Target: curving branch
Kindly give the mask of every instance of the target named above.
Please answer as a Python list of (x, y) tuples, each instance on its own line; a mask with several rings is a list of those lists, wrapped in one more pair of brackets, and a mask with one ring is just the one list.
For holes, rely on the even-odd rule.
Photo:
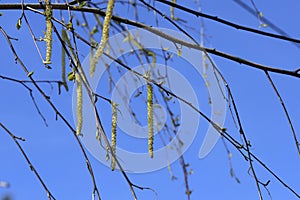
[(298, 154), (300, 157), (300, 145), (298, 141), (296, 132), (294, 128), (293, 124), (288, 111), (282, 98), (276, 86), (271, 77), (267, 71), (265, 71), (265, 73), (272, 87), (278, 98), (283, 109), (289, 124), (290, 128), (292, 132)]
[[(206, 52), (226, 59), (242, 64), (258, 69), (265, 71), (292, 76), (300, 79), (300, 75), (297, 70), (293, 70), (293, 71), (267, 66), (257, 63), (223, 52), (217, 50), (213, 48), (208, 48), (200, 46), (196, 44), (190, 43), (169, 35), (165, 34), (157, 29), (151, 27), (145, 24), (117, 16), (112, 16), (112, 20), (122, 23), (134, 26), (140, 28), (142, 28), (150, 32), (173, 42), (184, 46), (202, 51), (206, 51)], [(105, 12), (101, 11), (100, 9), (84, 7), (71, 6), (64, 4), (52, 4), (52, 9), (63, 10), (68, 10), (84, 12), (89, 13), (93, 13), (98, 14), (105, 17)], [(22, 9), (22, 4), (0, 4), (0, 10), (18, 10)], [(43, 5), (37, 4), (24, 4), (23, 7), (24, 10), (31, 10), (37, 12), (33, 9), (43, 9)], [(292, 39), (295, 42), (300, 42), (300, 40)], [(176, 4), (172, 5), (172, 6), (176, 7)], [(162, 2), (167, 2), (166, 0)], [(161, 0), (156, 0), (159, 1)]]
[(156, 0), (154, 1), (160, 2), (167, 5), (174, 7), (183, 11), (194, 15), (198, 17), (200, 16), (201, 17), (212, 20), (225, 25), (241, 30), (242, 30), (253, 33), (266, 36), (269, 37), (278, 39), (292, 42), (300, 44), (300, 39), (298, 39), (282, 35), (275, 34), (259, 30), (244, 26), (234, 23), (224, 19), (220, 18), (216, 16), (209, 15), (201, 12), (195, 11), (186, 7), (164, 0)]

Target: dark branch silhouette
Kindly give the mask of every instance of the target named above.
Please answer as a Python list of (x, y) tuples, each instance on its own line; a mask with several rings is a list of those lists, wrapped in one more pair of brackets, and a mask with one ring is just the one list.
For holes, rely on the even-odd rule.
[[(267, 23), (271, 28), (280, 34), (275, 34), (240, 25), (224, 19), (188, 8), (178, 4), (174, 1), (156, 0), (152, 4), (142, 0), (125, 3), (129, 6), (135, 8), (135, 21), (113, 14), (110, 22), (111, 32), (121, 32), (126, 38), (127, 25), (143, 29), (155, 35), (172, 42), (176, 47), (181, 45), (199, 51), (199, 56), (205, 57), (213, 68), (214, 76), (218, 78), (219, 89), (224, 85), (223, 97), (228, 105), (233, 121), (240, 137), (236, 139), (232, 134), (212, 120), (205, 113), (190, 102), (155, 80), (135, 70), (127, 61), (125, 56), (117, 58), (104, 51), (103, 55), (115, 62), (118, 66), (118, 71), (124, 70), (131, 73), (133, 79), (143, 80), (152, 88), (158, 89), (167, 108), (167, 113), (171, 120), (171, 125), (164, 124), (164, 130), (169, 140), (176, 136), (178, 123), (174, 115), (168, 98), (172, 97), (187, 105), (199, 115), (221, 135), (228, 157), (230, 168), (230, 174), (239, 184), (239, 180), (234, 173), (231, 161), (231, 153), (227, 145), (231, 145), (245, 161), (249, 168), (248, 173), (255, 182), (259, 199), (263, 199), (262, 189), (266, 190), (270, 196), (268, 186), (271, 180), (263, 181), (256, 171), (256, 167), (260, 166), (266, 171), (284, 187), (300, 199), (299, 194), (273, 171), (268, 167), (266, 163), (253, 153), (239, 113), (238, 105), (228, 83), (209, 55), (214, 55), (264, 72), (278, 99), (290, 127), (297, 150), (300, 156), (300, 147), (292, 120), (283, 99), (271, 77), (272, 74), (286, 75), (290, 78), (300, 78), (300, 68), (287, 70), (291, 67), (280, 67), (268, 66), (255, 62), (211, 48), (204, 47), (203, 37), (200, 43), (190, 35), (183, 27), (184, 20), (174, 17), (174, 8), (195, 16), (211, 20), (215, 22), (254, 34), (291, 42), (299, 47), (300, 40), (292, 37), (266, 19), (260, 19)], [(96, 127), (100, 137), (104, 140), (104, 146), (100, 140), (100, 145), (106, 149), (106, 154), (114, 160), (129, 188), (133, 199), (138, 199), (135, 189), (152, 191), (158, 200), (157, 192), (149, 187), (143, 187), (134, 183), (123, 168), (114, 147), (104, 131), (103, 122), (100, 116), (101, 109), (96, 104), (98, 98), (112, 104), (112, 100), (95, 92), (92, 87), (81, 65), (79, 53), (80, 51), (78, 41), (82, 42), (89, 47), (92, 54), (99, 46), (95, 41), (94, 36), (100, 29), (104, 29), (99, 16), (104, 17), (108, 14), (97, 6), (103, 3), (77, 1), (49, 4), (50, 1), (26, 4), (22, 0), (22, 3), (8, 4), (0, 4), (0, 10), (21, 10), (21, 16), (18, 21), (17, 28), (21, 26), (20, 22), (24, 19), (39, 57), (46, 68), (51, 69), (50, 59), (51, 51), (48, 47), (49, 38), (37, 39), (26, 15), (28, 11), (44, 18), (56, 37), (63, 53), (63, 71), (66, 66), (65, 60), (69, 61), (68, 65), (72, 71), (75, 80), (80, 82), (87, 92), (96, 122)], [(42, 88), (40, 84), (58, 84), (59, 95), (63, 85), (68, 92), (68, 86), (66, 80), (66, 71), (62, 72), (62, 81), (50, 80), (36, 80), (16, 51), (12, 42), (13, 38), (0, 25), (0, 31), (4, 37), (16, 61), (20, 65), (29, 80), (22, 80), (0, 74), (0, 78), (20, 84), (28, 91), (36, 109), (39, 115), (47, 126), (46, 118), (41, 112), (33, 95), (34, 88), (49, 105), (56, 115), (61, 118), (74, 137), (82, 153), (93, 186), (92, 193), (92, 199), (101, 199), (93, 169), (85, 149), (79, 138), (79, 134)], [(138, 20), (138, 9), (141, 7), (153, 12), (156, 16), (156, 21), (160, 15), (168, 23), (192, 40), (191, 43), (172, 35), (167, 34), (160, 30)], [(163, 58), (166, 66), (171, 56), (166, 54), (165, 50), (161, 49), (161, 54), (155, 52), (145, 48), (136, 39), (134, 45), (132, 41), (129, 42), (131, 46), (140, 45), (140, 52), (131, 52), (142, 65), (146, 63), (150, 65), (157, 60), (155, 56)], [(34, 172), (47, 194), (49, 200), (55, 199), (34, 167), (18, 141), (24, 141), (24, 139), (16, 136), (0, 122), (0, 126), (14, 141), (25, 158), (30, 168)], [(189, 165), (182, 153), (180, 145), (174, 145), (179, 156), (179, 163), (183, 172), (184, 186), (187, 199), (191, 198), (192, 190), (189, 183)], [(81, 35), (74, 25), (76, 16), (74, 12), (80, 12), (85, 23), (82, 27), (89, 39)], [(240, 1), (234, 0), (238, 4), (252, 14), (260, 16), (260, 12), (252, 0), (255, 11)], [(171, 18), (153, 4), (157, 2), (171, 7)], [(45, 41), (47, 45), (45, 61), (42, 55), (38, 41)], [(109, 84), (116, 86), (116, 83), (107, 65)], [(92, 13), (96, 24), (94, 28), (85, 14)], [(51, 14), (55, 10), (60, 10), (60, 20)], [(151, 102), (159, 103), (159, 98), (155, 93)], [(135, 111), (129, 108), (132, 117), (138, 122)], [(63, 11), (68, 15), (69, 21), (65, 23)], [(164, 138), (160, 135), (162, 143), (166, 144)], [(58, 30), (58, 26), (62, 28), (62, 34)], [(124, 4), (123, 0), (114, 2)], [(175, 177), (169, 169), (172, 178)], [(204, 33), (200, 32), (202, 37)]]

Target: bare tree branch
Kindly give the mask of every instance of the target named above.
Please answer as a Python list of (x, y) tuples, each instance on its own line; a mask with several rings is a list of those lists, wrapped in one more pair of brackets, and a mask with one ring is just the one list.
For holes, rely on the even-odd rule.
[[(199, 46), (200, 45), (190, 43), (171, 36), (163, 33), (157, 29), (153, 28), (142, 23), (133, 21), (123, 18), (116, 16), (112, 16), (112, 20), (145, 29), (150, 32), (173, 42), (191, 48), (203, 51), (204, 50), (209, 53), (231, 60), (238, 63), (246, 65), (265, 71), (287, 75), (295, 77), (300, 78), (300, 74), (296, 72), (278, 68), (271, 67), (256, 63), (236, 56), (219, 51), (215, 49), (203, 47)], [(83, 8), (71, 6), (67, 6), (66, 4), (52, 4), (52, 9), (59, 9), (64, 10), (68, 9), (76, 11), (95, 13), (105, 17), (105, 12), (98, 9), (90, 8), (83, 7)], [(0, 4), (0, 10), (7, 9), (20, 9), (22, 8), (20, 4)], [(24, 4), (24, 10), (30, 10), (31, 8), (36, 9), (42, 9), (42, 6), (39, 4)], [(176, 4), (172, 5), (172, 6), (176, 7)], [(300, 41), (295, 39), (295, 41)]]
[(292, 122), (290, 116), (283, 100), (276, 86), (271, 77), (267, 71), (265, 71), (265, 73), (270, 83), (278, 98), (283, 109), (289, 124), (290, 128), (292, 132), (298, 154), (300, 157), (300, 145), (297, 139), (297, 135)]
[(47, 194), (48, 200), (55, 200), (55, 198), (50, 191), (41, 177), (34, 166), (33, 165), (29, 158), (22, 147), (18, 141), (19, 140), (24, 141), (26, 140), (20, 137), (15, 136), (5, 125), (0, 122), (0, 124), (1, 128), (5, 130), (5, 131), (13, 140), (21, 152), (23, 156), (26, 160), (28, 164), (30, 169), (34, 172), (35, 176), (36, 176), (43, 187)]
[(186, 7), (182, 6), (178, 4), (173, 3), (169, 1), (161, 0), (154, 0), (164, 4), (172, 6), (188, 13), (190, 13), (198, 17), (198, 16), (206, 18), (220, 23), (234, 28), (257, 34), (262, 35), (269, 37), (278, 39), (292, 42), (296, 43), (300, 43), (300, 40), (298, 39), (292, 38), (287, 36), (274, 34), (259, 30), (237, 24), (220, 18), (216, 16), (209, 15), (204, 13), (192, 10)]
[[(32, 89), (25, 84), (25, 83), (29, 81), (19, 80), (12, 78), (1, 75), (0, 74), (0, 78), (6, 80), (16, 82), (20, 84), (25, 87), (28, 91), (32, 101), (39, 115), (42, 119), (46, 127), (48, 126), (46, 118), (44, 116), (40, 110), (36, 101), (33, 95), (33, 93)], [(46, 81), (49, 83), (52, 81)]]

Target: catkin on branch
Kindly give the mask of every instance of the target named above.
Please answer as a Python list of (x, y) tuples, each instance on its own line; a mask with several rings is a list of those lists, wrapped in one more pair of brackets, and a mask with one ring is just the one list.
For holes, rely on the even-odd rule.
[(81, 134), (82, 126), (82, 120), (83, 122), (82, 113), (82, 83), (80, 77), (80, 75), (76, 73), (75, 77), (77, 85), (76, 94), (77, 92), (77, 100), (76, 104), (77, 108), (76, 111), (77, 117), (77, 121), (76, 134), (79, 135)]
[(117, 105), (116, 103), (112, 103), (112, 124), (111, 139), (112, 155), (113, 153), (111, 160), (111, 169), (113, 170), (115, 169), (116, 161), (115, 159), (116, 155), (116, 137), (117, 121)]
[[(61, 75), (62, 83), (66, 90), (67, 92), (68, 90), (68, 85), (66, 81), (66, 53), (64, 48), (62, 45), (62, 49), (61, 64)], [(67, 36), (64, 30), (62, 30), (62, 39), (65, 43), (67, 39)]]
[(147, 110), (148, 128), (148, 152), (150, 157), (153, 158), (153, 146), (154, 138), (153, 121), (153, 87), (149, 81), (147, 84)]
[(98, 60), (102, 55), (104, 51), (105, 46), (108, 40), (109, 34), (110, 23), (112, 16), (114, 5), (114, 0), (109, 0), (108, 2), (106, 11), (104, 20), (102, 32), (102, 36), (99, 47), (98, 48), (96, 51), (94, 58), (91, 61), (90, 71), (90, 75), (93, 76), (96, 69), (96, 66), (98, 62)]
[(47, 64), (51, 64), (52, 45), (52, 24), (51, 20), (52, 16), (52, 9), (50, 4), (50, 0), (45, 0), (45, 7), (46, 25), (45, 39), (46, 43), (46, 59), (44, 63)]

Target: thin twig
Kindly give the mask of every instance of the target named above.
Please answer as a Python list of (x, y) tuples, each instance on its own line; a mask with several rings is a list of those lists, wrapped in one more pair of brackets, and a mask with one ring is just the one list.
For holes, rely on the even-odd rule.
[(12, 78), (6, 76), (0, 75), (1, 80), (2, 79), (11, 81), (16, 82), (20, 84), (25, 87), (28, 91), (31, 99), (38, 113), (38, 114), (42, 119), (46, 127), (48, 127), (48, 124), (46, 119), (40, 110), (36, 101), (33, 95), (33, 93), (32, 89), (28, 87), (25, 83), (29, 81), (25, 81)]
[[(239, 131), (244, 141), (245, 146), (247, 154), (248, 154), (248, 160), (250, 167), (250, 169), (252, 173), (256, 183), (256, 188), (257, 186), (258, 193), (260, 200), (264, 199), (263, 198), (260, 187), (260, 183), (255, 171), (253, 164), (252, 156), (250, 150), (250, 145), (248, 140), (243, 129), (240, 117), (239, 116), (238, 110), (234, 100), (234, 98), (231, 98), (232, 103), (235, 114), (236, 118), (237, 116), (237, 120), (239, 127)], [(230, 89), (227, 84), (227, 89), (230, 96), (233, 97), (233, 96)]]
[(186, 12), (194, 15), (198, 17), (198, 16), (206, 18), (220, 23), (237, 29), (242, 30), (269, 37), (278, 39), (292, 42), (296, 43), (300, 43), (300, 40), (282, 35), (279, 35), (255, 29), (237, 24), (223, 19), (216, 16), (209, 15), (201, 12), (195, 11), (186, 7), (182, 6), (177, 3), (176, 4), (169, 1), (161, 0), (154, 0), (164, 4), (169, 5)]
[[(252, 153), (250, 151), (251, 156), (262, 166), (285, 187), (289, 190), (296, 196), (299, 198), (300, 198), (300, 195), (294, 190), (289, 186), (278, 176), (264, 163), (257, 157)], [(215, 65), (209, 55), (208, 57), (209, 59), (214, 68), (221, 77), (225, 84), (226, 88), (228, 87), (229, 89), (229, 86), (227, 82), (221, 73)], [(234, 141), (233, 143), (225, 137), (226, 140), (228, 141), (236, 147), (239, 147), (234, 145), (235, 144), (238, 142), (236, 141), (225, 131), (221, 132), (218, 132), (223, 136), (227, 136)], [(229, 105), (231, 105), (230, 102), (232, 102), (233, 96), (231, 95), (229, 95), (228, 99), (230, 100), (229, 103)], [(241, 148), (245, 150), (245, 148), (242, 144), (239, 148)], [(239, 151), (245, 158), (246, 159), (248, 158), (240, 151)], [(261, 184), (265, 187), (268, 185), (266, 184)], [(232, 109), (229, 110), (232, 112)], [(238, 125), (236, 124), (235, 124), (236, 126)], [(233, 112), (232, 115), (233, 117)], [(235, 123), (235, 120), (234, 121)]]
[[(279, 34), (285, 36), (289, 38), (291, 38), (288, 33), (287, 34), (284, 30), (277, 26), (272, 22), (265, 17), (264, 16), (263, 20), (266, 25), (275, 31)], [(242, 1), (240, 0), (232, 0), (236, 3), (243, 8), (248, 12), (253, 15), (257, 17), (258, 12), (254, 10)], [(300, 47), (299, 43), (293, 43), (296, 47), (300, 48)]]
[(300, 155), (300, 145), (297, 139), (297, 135), (292, 122), (289, 114), (282, 98), (276, 86), (271, 77), (267, 71), (265, 71), (265, 73), (270, 83), (278, 98), (283, 109), (289, 124), (290, 128), (292, 132), (295, 143), (298, 153), (299, 157)]
[(41, 184), (45, 190), (47, 194), (48, 198), (48, 200), (55, 200), (55, 198), (50, 191), (41, 177), (34, 166), (33, 165), (29, 158), (22, 147), (18, 141), (19, 140), (23, 141), (25, 140), (21, 138), (16, 136), (4, 125), (0, 122), (0, 125), (5, 131), (13, 140), (19, 149), (23, 156), (26, 160), (29, 166), (30, 170), (34, 172), (35, 175), (38, 179)]
[(162, 17), (172, 24), (173, 25), (179, 30), (191, 39), (194, 43), (199, 45), (197, 41), (187, 32), (183, 29), (176, 23), (166, 15), (164, 13), (157, 9), (153, 6), (152, 6), (143, 0), (140, 0), (141, 2), (149, 8), (156, 12)]
[(36, 41), (36, 38), (30, 25), (30, 23), (29, 23), (27, 18), (24, 12), (24, 9), (22, 12), (24, 13), (22, 14), (25, 20), (27, 26), (31, 35), (35, 46), (40, 57), (42, 61), (44, 61), (43, 57), (39, 48)]

